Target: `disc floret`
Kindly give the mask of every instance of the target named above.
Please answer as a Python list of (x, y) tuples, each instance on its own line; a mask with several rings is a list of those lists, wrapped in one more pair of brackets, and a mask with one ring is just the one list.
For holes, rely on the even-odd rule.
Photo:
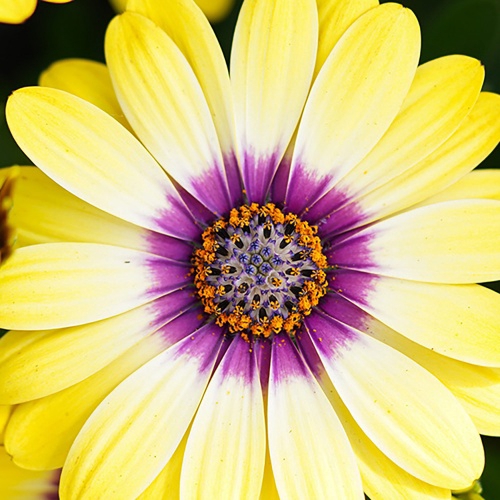
[(197, 293), (207, 314), (215, 316), (216, 323), (220, 326), (227, 325), (231, 333), (240, 334), (246, 338), (253, 336), (267, 337), (284, 332), (293, 334), (327, 290), (326, 266), (327, 260), (323, 253), (321, 242), (317, 234), (317, 228), (302, 220), (292, 213), (285, 214), (273, 204), (259, 205), (255, 203), (231, 210), (228, 218), (220, 218), (202, 233), (202, 247), (195, 250), (192, 257), (194, 281)]

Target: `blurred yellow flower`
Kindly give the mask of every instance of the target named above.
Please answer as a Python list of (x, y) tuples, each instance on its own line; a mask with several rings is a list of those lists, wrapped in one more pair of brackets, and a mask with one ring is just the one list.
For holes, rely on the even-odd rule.
[[(207, 17), (212, 22), (218, 22), (225, 18), (229, 13), (234, 4), (234, 0), (195, 0), (198, 5), (203, 11)], [(124, 12), (127, 0), (109, 0), (117, 12)]]
[[(37, 0), (0, 0), (0, 22), (14, 24), (22, 23), (31, 16), (34, 12), (37, 4)], [(53, 3), (67, 3), (72, 0), (43, 0)]]

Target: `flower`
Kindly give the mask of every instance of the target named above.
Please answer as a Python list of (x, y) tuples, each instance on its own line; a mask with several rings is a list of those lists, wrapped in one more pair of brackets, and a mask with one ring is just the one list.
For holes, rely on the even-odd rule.
[[(217, 22), (223, 20), (230, 12), (234, 5), (234, 0), (195, 0), (198, 5), (211, 22)], [(117, 12), (124, 12), (128, 0), (109, 0)]]
[[(0, 23), (18, 24), (23, 22), (33, 14), (37, 5), (37, 0), (0, 0)], [(72, 0), (43, 0), (53, 3), (67, 3)]]
[(0, 340), (0, 405), (17, 404), (5, 430), (5, 447), (18, 466), (34, 469), (62, 469), (61, 498), (138, 497), (229, 497), (236, 492), (244, 498), (363, 498), (363, 489), (370, 498), (449, 498), (452, 490), (466, 490), (481, 474), (484, 457), (478, 432), (500, 435), (499, 295), (475, 283), (500, 279), (500, 202), (490, 183), (499, 184), (498, 172), (471, 172), (500, 141), (500, 96), (480, 91), (484, 75), (480, 62), (465, 56), (444, 57), (418, 67), (420, 35), (414, 14), (400, 6), (369, 1), (248, 0), (243, 4), (234, 38), (230, 77), (209, 23), (191, 1), (134, 0), (110, 25), (106, 38), (106, 66), (75, 60), (56, 64), (42, 76), (42, 86), (16, 91), (7, 104), (7, 121), (17, 142), (38, 167), (22, 167), (13, 190), (14, 205), (8, 218), (18, 230), (18, 247), (0, 269), (0, 327), (12, 330)]

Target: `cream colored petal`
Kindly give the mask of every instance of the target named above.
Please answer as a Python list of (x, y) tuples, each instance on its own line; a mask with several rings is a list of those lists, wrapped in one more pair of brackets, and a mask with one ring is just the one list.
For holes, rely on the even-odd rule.
[(194, 73), (180, 50), (161, 28), (145, 17), (131, 12), (126, 12), (112, 21), (107, 30), (105, 49), (108, 66), (119, 101), (132, 127), (146, 147), (168, 173), (186, 189), (210, 209), (218, 213), (227, 212), (230, 208), (228, 189), (220, 147), (209, 107)]
[(36, 8), (37, 0), (5, 0), (0, 3), (0, 23), (5, 23), (16, 24), (24, 22), (29, 17), (32, 15)]
[(10, 129), (21, 148), (46, 174), (67, 190), (95, 206), (125, 220), (153, 230), (179, 236), (184, 239), (194, 237), (198, 232), (171, 182), (158, 165), (139, 142), (115, 120), (98, 108), (80, 98), (59, 90), (41, 87), (34, 87), (17, 90), (8, 100), (6, 114)]
[[(385, 4), (369, 10), (353, 23), (339, 41), (325, 63), (312, 88), (300, 123), (288, 189), (287, 203), (292, 211), (299, 211), (325, 192), (353, 167), (376, 145), (396, 116), (410, 87), (417, 66), (420, 48), (420, 34), (418, 24), (412, 12), (397, 4)], [(304, 193), (301, 197), (292, 197), (295, 192)]]
[(310, 86), (316, 56), (318, 25), (315, 0), (277, 0), (270, 2), (263, 0), (249, 0), (243, 4), (235, 31), (231, 56), (231, 79), (233, 87), (236, 122), (245, 188), (249, 200), (262, 203), (267, 193), (270, 183), (295, 129), (304, 105)]
[[(2, 308), (0, 315), (0, 326), (6, 329), (31, 330), (48, 329), (79, 325), (107, 318), (132, 309), (164, 294), (185, 284), (187, 269), (146, 253), (107, 245), (76, 243), (49, 243), (20, 248), (3, 264), (0, 276), (0, 301)], [(162, 265), (171, 270), (160, 279), (153, 269)]]
[(326, 498), (359, 499), (363, 498), (362, 486), (353, 452), (338, 418), (320, 386), (290, 340), (284, 338), (278, 342), (273, 343), (273, 354), (270, 371), (268, 403), (268, 433), (271, 461), (277, 488), (281, 499), (311, 498)]
[(117, 100), (111, 81), (107, 67), (102, 63), (94, 61), (82, 59), (66, 59), (55, 62), (44, 71), (40, 76), (39, 81), (39, 85), (45, 87), (49, 87), (66, 91), (90, 102), (112, 116), (124, 126), (130, 128)]
[(319, 23), (318, 51), (316, 60), (315, 75), (317, 75), (333, 48), (352, 23), (364, 13), (370, 9), (379, 5), (379, 0), (317, 0)]
[(263, 401), (258, 368), (256, 362), (255, 352), (250, 348), (248, 342), (237, 336), (233, 340), (211, 380), (196, 415), (190, 431), (182, 467), (180, 498), (230, 498), (238, 491), (238, 499), (257, 499), (261, 488), (266, 451), (266, 432)]
[(100, 371), (79, 383), (49, 396), (18, 405), (8, 425), (5, 437), (5, 444), (8, 451), (13, 457), (16, 464), (26, 468), (38, 470), (59, 468), (64, 464), (69, 450), (79, 431), (97, 406), (121, 381), (159, 353), (166, 347), (160, 336), (150, 336), (134, 346)]
[[(136, 371), (117, 387), (98, 407), (83, 427), (69, 453), (61, 479), (61, 497), (69, 499), (105, 497), (118, 498), (122, 497), (135, 498), (149, 486), (166, 465), (183, 437), (201, 399), (216, 361), (221, 339), (218, 329), (208, 326), (163, 352)], [(121, 475), (126, 481), (115, 481)]]
[(478, 60), (464, 56), (447, 56), (429, 62), (419, 67), (407, 96), (399, 113), (385, 134), (373, 149), (336, 187), (341, 190), (345, 190), (352, 196), (358, 196), (391, 180), (425, 158), (449, 138), (472, 109), (479, 95), (484, 78), (484, 69)]
[(484, 453), (479, 435), (468, 415), (450, 392), (437, 379), (415, 362), (385, 344), (346, 326), (337, 327), (348, 340), (341, 346), (337, 340), (339, 336), (332, 321), (311, 322), (311, 336), (330, 379), (355, 421), (380, 450), (399, 466), (421, 480), (445, 489), (458, 489), (467, 487), (480, 476), (484, 465)]
[(446, 189), (431, 197), (426, 199), (421, 205), (425, 205), (454, 200), (472, 198), (491, 199), (500, 201), (500, 169), (478, 169), (466, 175)]
[(376, 223), (346, 239), (332, 249), (330, 261), (339, 266), (399, 278), (437, 283), (451, 283), (460, 284), (493, 281), (500, 279), (500, 202), (495, 200), (471, 200), (445, 202), (411, 210)]
[(336, 281), (341, 288), (341, 294), (373, 316), (408, 338), (428, 348), (451, 358), (482, 366), (500, 367), (500, 294), (479, 285), (449, 285), (426, 283), (388, 278), (360, 273), (352, 273), (345, 280), (339, 276)]

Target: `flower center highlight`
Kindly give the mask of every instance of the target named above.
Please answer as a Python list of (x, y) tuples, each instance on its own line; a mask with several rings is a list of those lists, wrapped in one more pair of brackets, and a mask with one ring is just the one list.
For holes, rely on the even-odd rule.
[(206, 313), (214, 316), (218, 326), (228, 325), (230, 333), (239, 334), (248, 339), (250, 335), (267, 337), (284, 331), (292, 335), (301, 324), (303, 317), (309, 315), (312, 309), (327, 292), (327, 279), (325, 271), (328, 264), (317, 232), (317, 227), (300, 220), (294, 213), (285, 214), (272, 203), (261, 206), (255, 203), (231, 210), (229, 218), (220, 218), (202, 233), (202, 247), (195, 250), (192, 256), (194, 281), (198, 295), (202, 302)]

